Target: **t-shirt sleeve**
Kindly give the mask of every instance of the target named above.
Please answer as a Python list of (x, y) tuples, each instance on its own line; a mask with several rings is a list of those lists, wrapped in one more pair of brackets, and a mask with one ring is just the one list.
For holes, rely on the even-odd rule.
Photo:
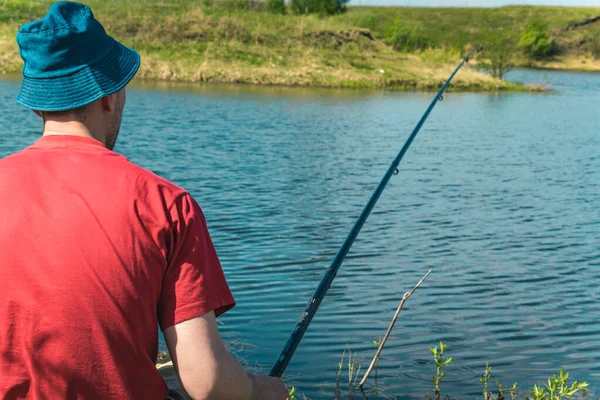
[(213, 311), (219, 316), (233, 307), (235, 302), (225, 278), (221, 265), (209, 234), (204, 216), (199, 206), (191, 196), (187, 193), (178, 197), (169, 209), (171, 232), (168, 246), (167, 261), (167, 267), (163, 280), (161, 295), (158, 306), (158, 320), (162, 330), (179, 323), (205, 314)]

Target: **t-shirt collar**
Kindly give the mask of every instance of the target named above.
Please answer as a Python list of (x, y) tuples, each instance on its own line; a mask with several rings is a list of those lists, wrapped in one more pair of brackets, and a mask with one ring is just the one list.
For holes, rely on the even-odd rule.
[(31, 147), (34, 148), (83, 148), (91, 146), (98, 146), (106, 149), (103, 143), (93, 138), (69, 135), (46, 135), (38, 139)]

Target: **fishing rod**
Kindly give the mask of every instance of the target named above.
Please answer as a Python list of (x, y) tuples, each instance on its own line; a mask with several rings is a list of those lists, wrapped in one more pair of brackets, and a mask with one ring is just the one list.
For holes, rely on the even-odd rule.
[(439, 91), (392, 163), (369, 200), (343, 244), (322, 279), (315, 292), (302, 313), (291, 335), (271, 369), (270, 376), (281, 377), (284, 372), (326, 293), (330, 287), (343, 261), (379, 198), (392, 176), (398, 174), (398, 166), (413, 141), (433, 110), (438, 101), (442, 101), (444, 92), (463, 65), (468, 62), (471, 56), (480, 51), (479, 47), (471, 52), (465, 57)]

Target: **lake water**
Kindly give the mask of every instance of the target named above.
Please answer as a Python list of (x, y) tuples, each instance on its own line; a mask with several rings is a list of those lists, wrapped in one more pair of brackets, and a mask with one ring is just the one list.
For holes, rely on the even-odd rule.
[[(393, 178), (355, 244), (285, 374), (288, 381), (311, 399), (333, 399), (338, 363), (346, 343), (366, 365), (375, 352), (373, 341), (383, 335), (402, 296), (431, 268), (433, 272), (406, 305), (379, 362), (379, 384), (391, 399), (423, 399), (431, 390), (431, 377), (435, 368), (428, 348), (443, 339), (454, 361), (441, 385), (443, 393), (460, 399), (481, 398), (478, 378), (489, 361), (494, 376), (507, 385), (517, 381), (527, 389), (564, 367), (576, 378), (591, 381), (594, 392), (600, 392), (600, 151), (600, 74), (518, 71), (509, 75), (513, 79), (552, 84), (554, 91), (548, 94), (448, 94), (432, 115), (402, 162), (399, 175)], [(139, 164), (189, 189), (204, 209), (208, 225), (238, 305), (222, 318), (221, 332), (250, 367), (267, 373), (319, 280), (390, 163), (434, 94), (374, 91), (337, 91), (219, 86), (139, 85), (131, 87), (117, 150)], [(23, 148), (38, 138), (42, 126), (38, 118), (15, 103), (18, 81), (0, 80), (0, 158)]]

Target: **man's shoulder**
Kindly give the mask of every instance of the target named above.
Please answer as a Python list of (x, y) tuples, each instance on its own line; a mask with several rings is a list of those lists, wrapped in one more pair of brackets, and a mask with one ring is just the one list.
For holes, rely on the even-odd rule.
[(188, 191), (165, 178), (147, 169), (129, 161), (127, 161), (131, 173), (136, 174), (136, 189), (142, 197), (148, 196), (151, 197), (157, 197), (165, 203), (164, 205), (168, 207), (178, 198), (189, 193)]
[(19, 151), (0, 158), (0, 176), (7, 178), (10, 176), (19, 175), (17, 176), (26, 175), (34, 168), (38, 166), (37, 160), (31, 158), (31, 153), (24, 150)]
[(21, 162), (24, 158), (24, 151), (20, 151), (15, 153), (14, 153), (1, 158), (0, 159), (0, 166), (6, 166)]
[[(101, 157), (81, 157), (69, 160), (64, 157), (51, 157), (57, 161), (53, 168), (53, 172), (61, 171), (71, 176), (88, 176), (92, 187), (110, 186), (111, 192), (124, 194), (128, 198), (134, 198), (139, 206), (145, 205), (152, 208), (167, 209), (179, 198), (187, 194), (186, 190), (165, 178), (131, 161), (124, 155), (106, 150), (104, 150)], [(32, 151), (30, 147), (21, 151), (0, 159), (0, 170), (11, 173), (6, 175), (11, 175), (13, 180), (23, 179), (23, 175), (31, 173), (45, 168), (44, 163), (39, 163), (40, 152)], [(40, 170), (39, 175), (45, 175)], [(80, 179), (75, 180), (80, 183)]]

